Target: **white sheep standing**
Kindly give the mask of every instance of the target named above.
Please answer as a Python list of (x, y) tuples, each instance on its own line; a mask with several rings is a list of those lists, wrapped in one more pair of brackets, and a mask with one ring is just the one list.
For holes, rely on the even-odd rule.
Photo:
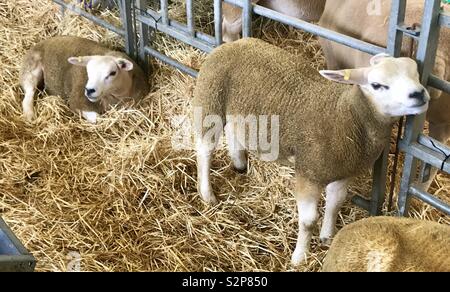
[(328, 272), (450, 272), (450, 226), (434, 222), (410, 218), (388, 217), (373, 217), (358, 221), (342, 228), (337, 234), (325, 258), (322, 271)]
[(23, 104), (23, 112), (26, 119), (32, 121), (34, 114), (33, 104), (36, 88), (40, 85), (44, 85), (49, 94), (60, 95), (68, 100), (70, 109), (80, 113), (87, 120), (92, 123), (96, 122), (98, 115), (108, 110), (111, 105), (119, 104), (130, 99), (138, 102), (149, 90), (148, 80), (143, 70), (129, 58), (126, 54), (108, 49), (93, 41), (82, 38), (69, 36), (59, 36), (42, 41), (28, 51), (24, 58), (20, 74), (20, 83), (25, 93)]
[[(373, 1), (369, 0), (342, 0), (338, 1), (327, 1), (323, 15), (319, 22), (320, 26), (340, 33), (346, 34), (386, 48), (388, 40), (389, 18), (391, 13), (392, 1), (388, 0)], [(430, 89), (431, 100), (427, 114), (427, 119), (429, 123), (429, 135), (445, 144), (450, 138), (450, 94), (436, 89)], [(328, 69), (358, 68), (367, 65), (371, 56), (365, 53), (323, 38), (319, 38), (327, 63)], [(442, 80), (450, 81), (450, 29), (441, 29), (433, 73)], [(408, 0), (406, 8), (405, 23), (414, 24), (421, 24), (424, 12), (424, 0)], [(433, 167), (427, 180), (419, 185), (422, 189), (428, 190), (438, 170)], [(407, 56), (413, 52), (413, 42), (405, 41), (402, 52)]]
[[(371, 166), (381, 153), (389, 138), (391, 126), (400, 116), (421, 114), (428, 109), (429, 94), (420, 83), (416, 62), (408, 58), (393, 58), (383, 54), (372, 57), (370, 67), (347, 70), (317, 72), (300, 56), (295, 56), (260, 40), (249, 38), (226, 44), (214, 50), (201, 67), (195, 90), (193, 103), (194, 109), (194, 118), (198, 171), (198, 191), (205, 202), (217, 203), (210, 181), (210, 170), (212, 154), (223, 129), (219, 122), (226, 123), (225, 132), (229, 150), (234, 167), (242, 171), (247, 168), (247, 139), (238, 133), (245, 132), (246, 124), (230, 122), (234, 116), (279, 116), (279, 148), (277, 160), (295, 162), (296, 188), (295, 193), (299, 215), (299, 229), (297, 245), (291, 259), (294, 265), (301, 263), (309, 249), (312, 228), (318, 218), (317, 208), (322, 187), (326, 187), (326, 209), (320, 236), (322, 240), (328, 241), (333, 237), (338, 212), (346, 197), (349, 179), (358, 175)], [(245, 135), (255, 137), (254, 132)], [(336, 82), (326, 81), (323, 77)]]

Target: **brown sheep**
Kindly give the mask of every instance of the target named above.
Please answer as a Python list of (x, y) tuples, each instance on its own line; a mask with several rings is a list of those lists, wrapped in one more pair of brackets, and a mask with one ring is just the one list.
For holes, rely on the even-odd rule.
[(69, 106), (72, 110), (79, 113), (90, 122), (95, 123), (98, 115), (107, 111), (110, 106), (131, 99), (137, 102), (149, 91), (149, 85), (144, 71), (125, 54), (120, 52), (110, 50), (93, 41), (82, 38), (69, 36), (59, 36), (42, 41), (27, 52), (24, 58), (20, 74), (20, 83), (25, 93), (23, 104), (24, 115), (29, 122), (34, 118), (33, 102), (35, 91), (38, 86), (43, 84), (49, 94), (59, 95), (68, 100)]
[[(320, 26), (381, 46), (386, 46), (391, 4), (391, 0), (381, 0), (378, 9), (373, 9), (370, 5), (374, 1), (366, 0), (342, 0), (340, 1), (327, 1), (324, 11), (319, 23)], [(450, 94), (432, 89), (430, 93), (432, 97), (427, 115), (429, 123), (430, 136), (444, 143), (450, 138)], [(326, 58), (328, 69), (333, 70), (348, 68), (356, 68), (369, 65), (370, 55), (324, 39), (319, 39)], [(450, 81), (450, 29), (442, 29), (441, 31), (434, 73), (443, 80)], [(412, 24), (416, 23), (420, 24), (423, 13), (424, 0), (409, 0), (407, 4), (406, 17), (406, 23)], [(437, 169), (433, 168), (430, 178), (422, 184), (422, 188), (427, 190), (435, 177)], [(405, 55), (409, 55), (412, 49), (410, 41), (403, 49)]]
[[(313, 0), (315, 1), (307, 0), (252, 0), (252, 2), (292, 17), (298, 18), (310, 22), (316, 22), (319, 20), (324, 8), (326, 0)], [(238, 39), (242, 30), (242, 9), (236, 6), (223, 2), (222, 6), (223, 8), (223, 23), (222, 21), (223, 38), (224, 42), (231, 42)]]
[[(427, 111), (429, 95), (420, 83), (416, 63), (410, 58), (393, 58), (383, 54), (372, 57), (370, 67), (351, 70), (317, 72), (302, 56), (294, 56), (283, 50), (259, 40), (250, 38), (223, 45), (212, 52), (201, 67), (194, 94), (194, 124), (196, 139), (199, 193), (205, 202), (216, 203), (210, 180), (210, 170), (212, 153), (224, 128), (233, 165), (240, 171), (245, 171), (247, 166), (247, 149), (257, 151), (263, 160), (295, 163), (296, 181), (296, 196), (299, 214), (299, 231), (297, 245), (292, 257), (293, 264), (300, 264), (309, 249), (311, 230), (318, 216), (317, 207), (322, 187), (326, 187), (327, 201), (325, 216), (320, 238), (327, 241), (333, 236), (337, 214), (346, 197), (348, 181), (373, 165), (388, 141), (392, 124), (404, 114), (419, 114)], [(270, 131), (265, 128), (270, 117)], [(266, 144), (268, 133), (271, 142)], [(246, 133), (247, 126), (253, 129)], [(323, 77), (337, 82), (326, 81)]]
[(357, 221), (343, 228), (336, 235), (324, 261), (323, 272), (446, 272), (450, 272), (450, 226), (433, 222), (409, 218), (387, 217), (374, 217)]

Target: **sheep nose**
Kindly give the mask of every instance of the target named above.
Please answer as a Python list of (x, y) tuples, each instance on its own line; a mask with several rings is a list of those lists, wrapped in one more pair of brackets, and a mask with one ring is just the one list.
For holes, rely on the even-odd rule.
[(422, 102), (425, 102), (425, 89), (420, 90), (422, 91), (416, 91), (410, 94), (409, 97), (413, 99), (416, 99)]
[(85, 88), (85, 91), (86, 95), (90, 96), (91, 95), (94, 93), (95, 93), (96, 90), (91, 88)]

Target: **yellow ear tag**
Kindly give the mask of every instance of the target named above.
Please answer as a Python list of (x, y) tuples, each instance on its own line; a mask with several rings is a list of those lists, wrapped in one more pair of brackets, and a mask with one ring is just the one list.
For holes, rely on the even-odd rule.
[(78, 57), (78, 62), (81, 63), (82, 61), (82, 57)]
[(344, 73), (345, 73), (344, 78), (345, 82), (346, 81), (350, 80), (351, 72), (350, 70), (345, 70)]

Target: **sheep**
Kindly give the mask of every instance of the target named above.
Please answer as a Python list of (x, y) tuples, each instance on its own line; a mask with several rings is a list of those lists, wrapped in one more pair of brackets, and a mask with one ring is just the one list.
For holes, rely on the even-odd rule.
[[(317, 22), (320, 18), (325, 5), (326, 0), (317, 0), (313, 1), (307, 0), (252, 0), (252, 3), (257, 3), (262, 6), (266, 7), (289, 16), (312, 22)], [(223, 2), (222, 6), (223, 8), (223, 18), (222, 22), (223, 40), (225, 42), (231, 42), (238, 39), (242, 30), (242, 9), (236, 6)]]
[(117, 2), (121, 0), (76, 0), (76, 5), (77, 3), (87, 7), (87, 8), (100, 9), (108, 9), (110, 10), (114, 8), (120, 4)]
[[(372, 0), (343, 0), (341, 1), (327, 1), (323, 14), (319, 22), (320, 26), (367, 41), (380, 46), (386, 46), (391, 4), (391, 0), (382, 0), (377, 7), (371, 7)], [(429, 123), (429, 135), (443, 143), (450, 139), (450, 94), (433, 89), (429, 91), (432, 98), (427, 115), (427, 119)], [(371, 56), (360, 51), (320, 38), (320, 42), (326, 59), (328, 69), (333, 70), (348, 68), (355, 68), (367, 66)], [(450, 58), (448, 53), (450, 49), (450, 30), (442, 29), (441, 31), (435, 66), (433, 73), (444, 80), (450, 81)], [(424, 7), (424, 0), (409, 0), (406, 12), (406, 23), (414, 24), (421, 23)], [(437, 172), (437, 168), (433, 168), (428, 179), (419, 186), (424, 190), (428, 190)], [(411, 41), (404, 43), (403, 54), (409, 56), (413, 49)]]
[(108, 49), (93, 41), (82, 38), (69, 36), (59, 36), (42, 41), (28, 51), (24, 58), (20, 74), (20, 82), (25, 94), (22, 104), (24, 117), (31, 122), (34, 116), (33, 103), (36, 88), (40, 85), (44, 85), (48, 93), (54, 95), (60, 95), (68, 100), (69, 107), (74, 111), (81, 114), (88, 122), (96, 123), (98, 115), (106, 111), (111, 106), (131, 99), (137, 102), (149, 91), (148, 81), (142, 69), (123, 53)]
[(390, 217), (373, 217), (356, 222), (342, 228), (337, 234), (325, 258), (322, 271), (327, 272), (420, 272), (450, 272), (450, 226), (434, 222), (408, 218)]
[[(199, 194), (205, 202), (215, 204), (217, 200), (213, 193), (210, 181), (210, 170), (212, 154), (224, 127), (230, 155), (234, 168), (245, 173), (247, 165), (247, 148), (252, 142), (246, 143), (246, 136), (255, 137), (258, 133), (245, 133), (246, 123), (235, 121), (237, 117), (266, 116), (278, 117), (280, 122), (269, 125), (274, 131), (271, 147), (278, 148), (274, 155), (262, 156), (272, 150), (264, 145), (253, 146), (264, 160), (278, 161), (282, 163), (294, 162), (296, 185), (295, 193), (299, 215), (299, 226), (298, 241), (291, 260), (294, 265), (300, 265), (309, 249), (312, 227), (318, 218), (317, 207), (321, 188), (326, 186), (327, 199), (325, 216), (320, 236), (323, 241), (328, 241), (333, 235), (338, 211), (346, 197), (349, 180), (371, 166), (380, 154), (388, 141), (392, 124), (401, 116), (421, 114), (427, 110), (429, 94), (420, 83), (416, 63), (410, 58), (393, 58), (383, 54), (372, 57), (370, 67), (337, 71), (320, 71), (320, 74), (305, 61), (306, 57), (296, 56), (260, 40), (248, 38), (220, 46), (209, 55), (201, 67), (194, 93), (193, 104), (194, 111), (193, 118), (195, 145), (197, 154), (198, 186)], [(326, 78), (339, 83), (332, 83), (323, 79), (321, 75)], [(264, 127), (262, 122), (257, 129)]]

